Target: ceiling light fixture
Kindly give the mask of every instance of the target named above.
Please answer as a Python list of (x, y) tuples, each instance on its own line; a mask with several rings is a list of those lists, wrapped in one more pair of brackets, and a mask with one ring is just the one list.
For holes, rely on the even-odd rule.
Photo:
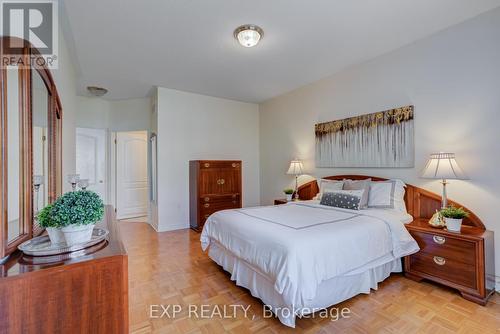
[(243, 25), (235, 29), (234, 36), (242, 46), (247, 47), (247, 48), (256, 46), (263, 37), (264, 33), (260, 27), (250, 24), (246, 24), (248, 25)]
[(89, 93), (93, 96), (100, 97), (104, 96), (108, 91), (107, 89), (101, 87), (93, 86), (88, 86), (87, 89)]

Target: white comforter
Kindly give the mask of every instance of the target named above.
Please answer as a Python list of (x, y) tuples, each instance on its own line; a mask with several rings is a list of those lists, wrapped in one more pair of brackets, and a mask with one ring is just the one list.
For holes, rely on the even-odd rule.
[(217, 212), (208, 218), (201, 235), (201, 242), (203, 250), (207, 249), (212, 241), (216, 241), (272, 281), (277, 292), (282, 295), (287, 305), (300, 306), (305, 305), (305, 301), (314, 299), (318, 285), (323, 281), (334, 277), (351, 273), (371, 262), (391, 253), (397, 258), (416, 252), (420, 248), (404, 227), (404, 222), (411, 221), (411, 216), (393, 210), (373, 209), (356, 211), (325, 206), (313, 201), (299, 202), (294, 202), (284, 205), (229, 210)]

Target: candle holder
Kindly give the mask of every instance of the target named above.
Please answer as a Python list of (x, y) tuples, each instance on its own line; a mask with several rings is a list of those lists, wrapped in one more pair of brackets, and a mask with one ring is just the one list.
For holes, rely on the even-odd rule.
[(35, 194), (35, 214), (38, 213), (39, 209), (39, 194), (40, 186), (45, 183), (44, 182), (43, 175), (33, 175), (33, 186)]
[(75, 191), (76, 189), (76, 187), (80, 179), (80, 174), (69, 174), (67, 177), (67, 181), (71, 184), (72, 188), (72, 191)]
[(78, 183), (78, 188), (79, 186), (82, 190), (86, 190), (88, 188), (89, 184), (89, 179), (80, 179)]

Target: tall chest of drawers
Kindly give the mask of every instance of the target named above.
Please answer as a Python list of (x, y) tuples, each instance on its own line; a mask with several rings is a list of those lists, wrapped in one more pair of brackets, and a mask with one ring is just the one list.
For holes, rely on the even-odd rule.
[(242, 204), (242, 184), (241, 180), (242, 174), (242, 165), (241, 161), (235, 160), (195, 160), (190, 162), (189, 166), (190, 170), (190, 224), (191, 228), (197, 231), (201, 231), (206, 220), (210, 215), (218, 211), (228, 209), (241, 208)]
[(420, 251), (405, 258), (405, 273), (406, 277), (419, 281), (423, 279), (428, 279), (459, 290), (464, 298), (483, 305), (494, 291), (495, 279), (494, 238), (493, 232), (472, 226), (463, 226), (460, 233), (449, 232), (445, 229), (441, 230), (430, 227), (427, 223), (428, 219), (417, 219), (405, 226), (420, 247)]

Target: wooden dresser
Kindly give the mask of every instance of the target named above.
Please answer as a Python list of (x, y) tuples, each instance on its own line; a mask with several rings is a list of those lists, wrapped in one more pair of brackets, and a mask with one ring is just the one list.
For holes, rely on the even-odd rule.
[(98, 226), (107, 228), (110, 232), (108, 240), (79, 252), (51, 257), (35, 257), (25, 256), (19, 252), (13, 253), (5, 263), (0, 266), (0, 333), (128, 333), (128, 259), (119, 235), (118, 227), (114, 217), (114, 210), (110, 207), (106, 207), (106, 217)]
[(218, 211), (226, 209), (241, 208), (242, 204), (242, 183), (241, 179), (242, 175), (242, 165), (241, 161), (213, 160), (197, 160), (195, 161), (190, 161), (190, 225), (194, 230), (201, 231), (206, 220), (210, 215)]
[(407, 229), (419, 245), (420, 251), (405, 258), (405, 275), (409, 278), (419, 281), (425, 278), (451, 287), (459, 290), (464, 298), (480, 304), (485, 305), (489, 296), (494, 292), (494, 247), (493, 232), (479, 227), (463, 225), (460, 233), (449, 232), (445, 229), (436, 229), (428, 226), (428, 219), (417, 219), (411, 223), (406, 225)]

